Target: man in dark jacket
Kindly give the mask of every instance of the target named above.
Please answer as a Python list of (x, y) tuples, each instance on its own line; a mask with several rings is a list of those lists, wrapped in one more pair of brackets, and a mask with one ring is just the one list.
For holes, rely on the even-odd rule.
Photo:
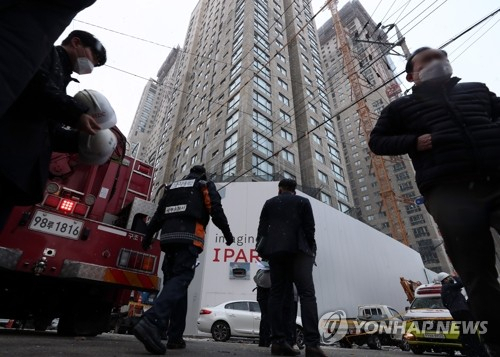
[(198, 165), (191, 168), (190, 173), (180, 181), (177, 181), (166, 187), (165, 192), (152, 219), (148, 226), (142, 245), (145, 250), (149, 248), (153, 240), (153, 235), (161, 228), (160, 239), (161, 248), (165, 253), (162, 269), (164, 276), (164, 287), (152, 306), (134, 328), (134, 334), (144, 345), (151, 354), (164, 354), (167, 348), (161, 342), (161, 332), (168, 330), (168, 324), (172, 316), (172, 312), (186, 297), (188, 287), (194, 276), (198, 255), (203, 251), (205, 234), (205, 229), (211, 217), (214, 224), (221, 230), (224, 235), (227, 245), (231, 245), (234, 239), (221, 204), (221, 198), (213, 182), (207, 180), (205, 168)]
[(54, 48), (21, 94), (1, 119), (2, 127), (0, 134), (0, 230), (14, 205), (30, 205), (41, 201), (46, 180), (47, 180), (51, 151), (70, 152), (77, 152), (78, 131), (61, 130), (63, 124), (93, 135), (99, 127), (93, 117), (85, 113), (88, 109), (66, 94), (66, 87), (71, 80), (72, 71), (82, 74), (90, 73), (93, 67), (103, 65), (106, 61), (106, 51), (100, 42), (90, 33), (76, 30), (70, 33), (61, 45)]
[(475, 324), (473, 316), (469, 309), (468, 305), (464, 296), (461, 291), (463, 287), (462, 280), (458, 277), (452, 277), (448, 274), (443, 272), (437, 275), (442, 285), (441, 296), (443, 304), (449, 311), (454, 320), (460, 323), (460, 338), (467, 356), (482, 357), (487, 355), (482, 346), (478, 336), (476, 333), (470, 331), (468, 324)]
[(304, 332), (304, 341), (306, 348), (306, 357), (326, 356), (320, 347), (320, 336), (318, 330), (318, 315), (312, 271), (315, 260), (316, 244), (314, 235), (315, 231), (315, 224), (311, 205), (308, 199), (295, 194), (296, 182), (290, 179), (284, 179), (279, 182), (279, 195), (266, 201), (261, 212), (256, 244), (262, 243), (263, 247), (259, 251), (262, 257), (269, 260), (271, 279), (270, 313), (271, 319), (272, 339), (271, 354), (276, 355), (282, 355), (293, 356), (299, 354), (286, 341), (286, 321), (284, 321), (283, 307), (290, 299), (292, 283), (295, 283), (301, 303), (301, 314)]
[(93, 4), (96, 0), (0, 0), (0, 48), (2, 52), (0, 59), (0, 118), (19, 96), (50, 52), (54, 43), (78, 12)]
[(409, 58), (406, 66), (407, 80), (415, 83), (412, 94), (400, 98), (391, 103), (383, 110), (370, 138), (369, 147), (377, 155), (398, 155), (409, 154), (416, 172), (417, 185), (425, 200), (426, 207), (438, 225), (444, 239), (446, 251), (453, 265), (463, 281), (469, 297), (469, 304), (476, 319), (489, 322), (485, 339), (492, 351), (497, 350), (496, 355), (500, 355), (498, 337), (500, 333), (500, 286), (495, 265), (495, 246), (489, 227), (500, 228), (500, 99), (481, 83), (459, 83), (460, 79), (455, 77), (451, 78), (452, 71), (445, 52), (425, 47), (418, 50)]

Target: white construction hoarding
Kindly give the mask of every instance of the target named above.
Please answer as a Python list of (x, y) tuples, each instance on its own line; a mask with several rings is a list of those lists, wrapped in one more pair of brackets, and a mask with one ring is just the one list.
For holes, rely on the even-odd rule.
[[(298, 191), (298, 194), (310, 198), (316, 222), (317, 265), (314, 269), (314, 278), (319, 314), (341, 309), (350, 317), (357, 315), (357, 306), (367, 304), (387, 304), (402, 312), (407, 304), (406, 297), (400, 284), (400, 277), (425, 283), (431, 281), (433, 273), (425, 269), (419, 253), (359, 221), (350, 217), (331, 207)], [(200, 265), (197, 269), (195, 277), (189, 289), (189, 308), (187, 320), (186, 334), (197, 334), (196, 322), (199, 310), (206, 306), (214, 306), (230, 300), (247, 299), (255, 299), (253, 276), (258, 269), (256, 264), (259, 259), (254, 249), (260, 211), (265, 201), (278, 194), (278, 182), (238, 182), (229, 184), (220, 191), (223, 198), (222, 203), (236, 241), (230, 247), (226, 246), (222, 233), (212, 223), (208, 225), (204, 251), (200, 256)], [(226, 184), (218, 184), (220, 188)]]

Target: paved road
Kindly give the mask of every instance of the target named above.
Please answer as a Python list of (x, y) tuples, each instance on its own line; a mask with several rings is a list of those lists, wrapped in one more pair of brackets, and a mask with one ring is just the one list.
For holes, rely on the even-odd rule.
[[(54, 332), (46, 332), (40, 333), (32, 331), (20, 331), (0, 329), (0, 356), (19, 357), (88, 357), (149, 356), (142, 345), (131, 335), (105, 334), (92, 338), (74, 338), (57, 336)], [(187, 338), (187, 350), (168, 350), (166, 355), (181, 357), (197, 356), (202, 357), (239, 356), (243, 357), (256, 356), (271, 356), (269, 349), (259, 348), (253, 340), (237, 341), (222, 343), (208, 339), (192, 338)], [(390, 348), (385, 348), (381, 351), (375, 351), (361, 348), (357, 349), (346, 349), (327, 347), (324, 348), (328, 356), (337, 357), (357, 356), (362, 357), (408, 357), (415, 356), (410, 352), (404, 352)]]

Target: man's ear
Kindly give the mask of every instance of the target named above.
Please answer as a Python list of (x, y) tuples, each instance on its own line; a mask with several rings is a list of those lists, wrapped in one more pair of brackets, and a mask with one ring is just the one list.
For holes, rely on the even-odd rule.
[(414, 73), (411, 72), (407, 73), (406, 78), (407, 81), (410, 82), (414, 82), (413, 74)]

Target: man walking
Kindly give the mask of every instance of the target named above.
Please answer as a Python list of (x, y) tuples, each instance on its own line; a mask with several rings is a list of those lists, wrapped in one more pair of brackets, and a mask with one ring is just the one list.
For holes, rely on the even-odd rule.
[(437, 280), (441, 282), (442, 286), (441, 293), (441, 297), (443, 304), (449, 311), (454, 320), (460, 323), (460, 339), (463, 345), (466, 356), (479, 357), (487, 356), (476, 332), (470, 332), (469, 325), (476, 324), (470, 311), (465, 298), (461, 291), (463, 287), (460, 277), (453, 277), (444, 272), (438, 274)]
[(495, 262), (495, 247), (490, 227), (500, 230), (500, 99), (481, 83), (460, 83), (460, 78), (452, 77), (452, 69), (445, 51), (425, 47), (416, 50), (408, 60), (406, 65), (407, 81), (415, 83), (412, 94), (400, 98), (391, 103), (383, 110), (370, 138), (369, 146), (376, 155), (398, 155), (409, 154), (416, 172), (417, 185), (425, 200), (426, 207), (438, 225), (444, 240), (447, 253), (454, 267), (462, 279), (469, 298), (471, 310), (477, 320), (488, 321), (488, 331), (484, 337), (492, 356), (500, 356), (500, 304), (500, 287)]
[[(227, 245), (231, 245), (234, 239), (221, 204), (221, 199), (213, 182), (207, 180), (205, 168), (198, 165), (192, 167), (189, 174), (180, 181), (175, 182), (165, 188), (165, 192), (149, 225), (142, 244), (146, 251), (152, 243), (154, 234), (161, 229), (160, 240), (161, 248), (165, 253), (162, 269), (164, 276), (164, 287), (152, 306), (134, 328), (134, 334), (151, 354), (165, 354), (166, 348), (161, 341), (162, 331), (168, 331), (168, 324), (172, 317), (173, 311), (185, 301), (188, 287), (194, 276), (198, 255), (202, 252), (204, 245), (205, 229), (211, 217), (214, 224), (221, 230), (224, 235)], [(176, 326), (173, 331), (179, 330)]]
[(276, 355), (294, 356), (301, 353), (292, 348), (286, 341), (287, 322), (283, 313), (283, 306), (289, 302), (292, 292), (292, 284), (295, 283), (301, 303), (301, 314), (304, 331), (304, 340), (307, 357), (326, 356), (320, 347), (320, 336), (318, 330), (318, 315), (312, 271), (315, 260), (316, 244), (314, 236), (315, 230), (315, 224), (311, 204), (307, 198), (295, 195), (296, 181), (289, 179), (284, 179), (279, 182), (279, 195), (266, 201), (261, 212), (257, 238), (260, 256), (269, 260), (271, 279), (270, 310), (272, 337), (271, 354)]

